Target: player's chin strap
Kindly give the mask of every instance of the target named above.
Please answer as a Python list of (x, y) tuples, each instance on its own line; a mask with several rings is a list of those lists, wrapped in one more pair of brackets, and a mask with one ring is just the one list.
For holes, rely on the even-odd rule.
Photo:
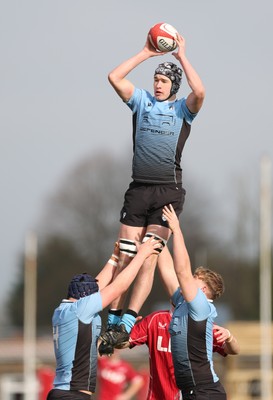
[(165, 246), (168, 240), (164, 239), (158, 235), (151, 232), (147, 232), (144, 237), (142, 241), (143, 243), (147, 241), (149, 238), (154, 237), (155, 240), (160, 240), (161, 246), (160, 248), (156, 248), (155, 251), (159, 252), (157, 253), (161, 253), (161, 252)]
[(171, 90), (170, 92), (170, 95), (165, 99), (159, 100), (157, 99), (158, 102), (163, 102), (168, 100), (172, 97), (174, 93), (173, 94)]

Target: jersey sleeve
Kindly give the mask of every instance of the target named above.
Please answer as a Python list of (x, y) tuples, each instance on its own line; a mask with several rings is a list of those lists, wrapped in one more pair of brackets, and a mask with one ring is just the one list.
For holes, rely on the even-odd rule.
[(140, 103), (142, 94), (142, 90), (137, 88), (135, 88), (133, 94), (130, 99), (126, 102), (127, 105), (131, 110), (134, 114), (136, 112), (138, 104)]
[(102, 311), (102, 300), (100, 292), (98, 292), (88, 296), (84, 297), (75, 302), (76, 313), (78, 318), (84, 323), (90, 323), (94, 316), (96, 314), (101, 311)]
[(180, 288), (177, 288), (177, 289), (173, 295), (172, 294), (171, 301), (174, 306), (176, 306), (181, 302), (183, 301), (183, 296), (182, 296)]
[(224, 344), (219, 345), (214, 343), (213, 341), (213, 352), (216, 352), (222, 356), (225, 357), (227, 356), (227, 354), (224, 349)]
[(203, 292), (199, 289), (198, 289), (197, 293), (194, 299), (190, 302), (188, 302), (188, 306), (189, 314), (193, 320), (197, 321), (201, 321), (204, 320), (210, 316), (214, 318), (218, 315), (217, 314), (214, 306), (212, 306)]
[(129, 381), (129, 382), (136, 378), (141, 377), (141, 376), (138, 372), (134, 370), (132, 366), (128, 363), (126, 363), (126, 373), (127, 381)]
[(153, 98), (151, 94), (147, 91), (143, 89), (135, 88), (133, 94), (127, 103), (126, 103), (133, 113), (134, 114), (138, 109), (143, 107), (145, 103), (151, 103), (153, 102)]
[(218, 344), (216, 336), (216, 332), (217, 331), (213, 330), (213, 352), (216, 352), (222, 356), (225, 357), (227, 356), (227, 353), (225, 351), (225, 342), (219, 343)]
[(148, 333), (148, 321), (146, 317), (139, 322), (135, 324), (131, 331), (129, 340), (130, 344), (130, 347), (138, 346), (139, 345), (145, 344), (147, 343)]
[(193, 114), (194, 113), (191, 113), (186, 104), (186, 100), (185, 96), (182, 100), (181, 105), (185, 119), (187, 123), (191, 124), (194, 119), (197, 115), (197, 113)]

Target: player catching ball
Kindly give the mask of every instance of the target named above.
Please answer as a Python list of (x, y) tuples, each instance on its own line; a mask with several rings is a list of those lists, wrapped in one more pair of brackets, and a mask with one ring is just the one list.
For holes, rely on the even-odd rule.
[[(185, 193), (182, 183), (182, 169), (180, 165), (184, 145), (190, 134), (192, 122), (202, 106), (205, 95), (205, 89), (199, 76), (186, 57), (185, 40), (178, 32), (176, 38), (177, 48), (173, 53), (159, 52), (153, 47), (148, 37), (142, 50), (115, 68), (108, 76), (110, 82), (116, 92), (132, 111), (133, 125), (133, 146), (134, 150), (132, 180), (125, 194), (123, 206), (120, 215), (120, 229), (119, 234), (120, 256), (117, 273), (124, 269), (136, 253), (135, 241), (141, 242), (146, 240), (152, 235), (161, 240), (164, 246), (172, 233), (165, 218), (161, 217), (164, 204), (172, 203), (178, 216), (182, 211)], [(152, 288), (154, 272), (157, 261), (158, 255), (153, 255), (146, 260), (137, 277), (129, 303), (129, 308), (122, 317), (122, 310), (125, 299), (118, 299), (111, 304), (108, 321), (108, 332), (102, 336), (102, 345), (100, 350), (103, 354), (103, 346), (109, 341), (113, 345), (127, 341), (132, 327), (141, 308)], [(178, 64), (168, 61), (160, 63), (153, 73), (153, 95), (144, 89), (137, 88), (127, 77), (129, 73), (145, 61), (156, 56), (162, 56), (170, 53)], [(178, 100), (177, 95), (182, 81), (182, 71), (184, 72), (190, 91), (189, 95)]]

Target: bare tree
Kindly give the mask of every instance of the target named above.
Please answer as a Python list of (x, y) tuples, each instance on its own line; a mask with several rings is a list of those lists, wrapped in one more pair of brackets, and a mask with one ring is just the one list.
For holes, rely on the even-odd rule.
[(57, 192), (52, 196), (48, 200), (45, 213), (39, 225), (42, 237), (46, 237), (56, 235), (65, 237), (73, 242), (75, 247), (84, 258), (98, 264), (108, 256), (112, 250), (114, 242), (118, 234), (119, 222), (119, 214), (123, 200), (123, 194), (129, 181), (127, 164), (127, 160), (120, 161), (109, 156), (109, 154), (98, 154), (97, 156), (88, 158), (84, 160), (69, 173), (67, 175)]

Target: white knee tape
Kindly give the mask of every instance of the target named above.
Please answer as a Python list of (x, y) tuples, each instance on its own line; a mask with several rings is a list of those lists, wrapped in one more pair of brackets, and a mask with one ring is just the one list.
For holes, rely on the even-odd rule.
[(137, 252), (137, 249), (134, 241), (122, 238), (120, 239), (119, 240), (119, 245), (120, 253), (122, 253), (126, 254), (130, 257), (134, 258)]
[(149, 238), (154, 237), (155, 240), (160, 240), (161, 242), (162, 247), (157, 249), (155, 249), (158, 253), (162, 253), (161, 252), (166, 244), (168, 240), (164, 239), (158, 235), (151, 232), (146, 232), (146, 233), (142, 241), (143, 243), (146, 242)]

